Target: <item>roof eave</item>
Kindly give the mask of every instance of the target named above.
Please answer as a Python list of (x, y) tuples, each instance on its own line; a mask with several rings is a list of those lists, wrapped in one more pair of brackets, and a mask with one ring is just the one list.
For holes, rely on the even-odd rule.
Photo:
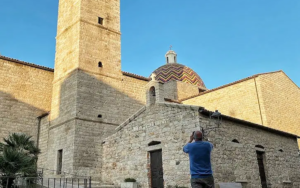
[[(275, 129), (258, 124), (244, 120), (235, 118), (230, 116), (228, 116), (221, 114), (222, 119), (238, 123), (252, 127), (253, 127), (265, 130), (271, 132), (279, 134), (290, 137), (299, 138), (300, 138), (300, 136), (286, 132)], [(211, 115), (214, 112), (204, 109), (205, 108), (201, 109), (200, 108), (199, 113), (200, 113), (207, 116)]]

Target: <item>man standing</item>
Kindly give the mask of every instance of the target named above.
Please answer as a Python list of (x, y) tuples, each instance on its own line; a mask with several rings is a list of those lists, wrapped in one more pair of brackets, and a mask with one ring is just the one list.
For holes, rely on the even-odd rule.
[[(190, 141), (183, 148), (184, 152), (189, 154), (190, 164), (191, 184), (192, 188), (214, 188), (214, 179), (212, 174), (213, 174), (211, 166), (211, 152), (213, 148), (213, 145), (209, 142), (202, 141), (202, 133), (199, 131), (195, 131), (190, 137)], [(196, 141), (192, 143), (193, 139), (194, 140)]]

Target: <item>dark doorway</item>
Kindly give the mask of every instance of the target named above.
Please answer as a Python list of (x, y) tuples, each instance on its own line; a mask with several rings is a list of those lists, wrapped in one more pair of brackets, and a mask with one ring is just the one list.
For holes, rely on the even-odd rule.
[(57, 161), (57, 174), (61, 174), (62, 172), (62, 164), (63, 150), (58, 150)]
[(267, 183), (265, 170), (264, 161), (264, 152), (258, 151), (256, 151), (257, 155), (258, 164), (259, 168), (259, 172), (262, 186), (262, 188), (267, 188)]
[(162, 150), (157, 150), (150, 153), (151, 171), (151, 182), (152, 188), (163, 188), (164, 186), (163, 174), (162, 161)]

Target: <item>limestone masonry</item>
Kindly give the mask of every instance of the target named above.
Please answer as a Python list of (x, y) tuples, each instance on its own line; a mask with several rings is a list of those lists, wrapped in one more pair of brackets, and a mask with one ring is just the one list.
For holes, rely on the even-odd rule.
[[(56, 43), (55, 69), (52, 69), (6, 57), (0, 55), (0, 138), (7, 137), (9, 133), (23, 132), (33, 136), (42, 152), (39, 157), (38, 164), (39, 168), (43, 168), (49, 177), (59, 177), (62, 172), (79, 176), (91, 176), (93, 180), (108, 185), (120, 186), (125, 178), (136, 178), (139, 187), (184, 186), (190, 187), (189, 162), (188, 156), (181, 149), (187, 142), (191, 133), (196, 130), (202, 130), (205, 138), (214, 145), (212, 161), (216, 185), (223, 182), (232, 182), (241, 183), (245, 188), (286, 187), (300, 188), (300, 158), (298, 140), (300, 133), (300, 105), (300, 88), (282, 71), (258, 74), (214, 89), (208, 89), (199, 75), (190, 68), (177, 63), (177, 53), (172, 50), (167, 52), (161, 65), (148, 77), (121, 71), (121, 64), (120, 0), (59, 0), (59, 8)], [(216, 117), (211, 116), (216, 109), (221, 113)]]

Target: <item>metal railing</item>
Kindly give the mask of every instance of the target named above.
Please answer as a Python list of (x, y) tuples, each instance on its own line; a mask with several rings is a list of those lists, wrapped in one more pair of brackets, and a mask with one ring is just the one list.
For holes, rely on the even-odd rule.
[(92, 185), (91, 178), (52, 178), (32, 177), (16, 177), (0, 176), (0, 188), (91, 188)]
[(84, 178), (88, 179), (92, 177), (88, 176), (84, 176), (76, 173), (75, 174), (62, 171), (58, 172), (57, 170), (53, 170), (44, 168), (37, 168), (37, 171), (38, 177), (45, 177), (45, 175), (49, 176), (50, 175), (61, 176), (61, 178), (65, 178), (67, 177), (72, 178), (70, 177), (75, 178), (82, 178), (80, 179)]

